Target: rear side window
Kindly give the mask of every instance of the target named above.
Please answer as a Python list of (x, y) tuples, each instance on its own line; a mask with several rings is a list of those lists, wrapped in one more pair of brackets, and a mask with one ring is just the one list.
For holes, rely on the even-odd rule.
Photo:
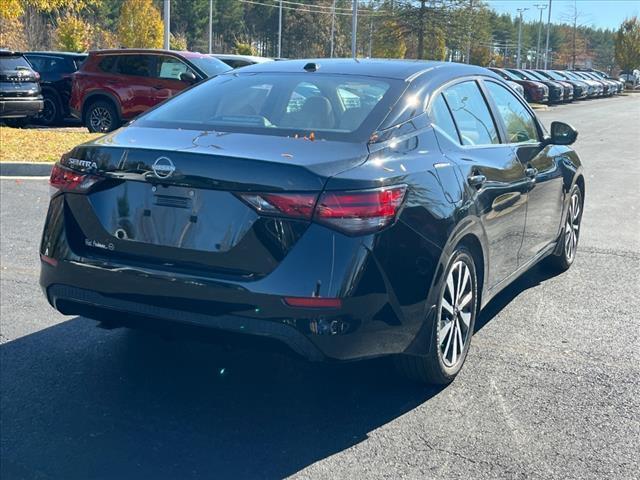
[(487, 81), (485, 83), (502, 119), (506, 129), (508, 143), (537, 143), (539, 140), (535, 120), (531, 114), (513, 94), (504, 87), (496, 83)]
[(432, 103), (430, 112), (431, 122), (456, 143), (460, 142), (457, 130), (449, 109), (441, 93), (439, 94)]
[(149, 77), (153, 76), (152, 72), (153, 58), (148, 55), (123, 55), (119, 57), (117, 65), (117, 72), (124, 75), (144, 77)]
[(114, 69), (117, 57), (113, 55), (109, 56), (107, 56), (100, 60), (98, 67), (100, 70), (106, 73), (110, 73), (114, 71)]
[(61, 57), (30, 56), (29, 56), (28, 58), (35, 70), (41, 73), (72, 73), (75, 69), (72, 61), (68, 59)]
[(31, 67), (28, 61), (21, 55), (15, 56), (0, 56), (0, 70), (17, 70), (23, 68), (31, 70)]
[(496, 144), (500, 143), (496, 127), (484, 98), (476, 82), (474, 81), (467, 81), (448, 88), (443, 94), (451, 111), (459, 131), (461, 140), (463, 145), (481, 145)]

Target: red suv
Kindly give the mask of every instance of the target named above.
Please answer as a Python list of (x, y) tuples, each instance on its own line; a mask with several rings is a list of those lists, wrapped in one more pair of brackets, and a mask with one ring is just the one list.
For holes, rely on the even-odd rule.
[(143, 49), (117, 49), (91, 52), (79, 70), (73, 74), (72, 94), (70, 101), (70, 110), (72, 115), (82, 120), (91, 132), (108, 132), (117, 128), (124, 122), (132, 119), (143, 112), (197, 82), (230, 70), (229, 66), (217, 59), (207, 55), (198, 53)]

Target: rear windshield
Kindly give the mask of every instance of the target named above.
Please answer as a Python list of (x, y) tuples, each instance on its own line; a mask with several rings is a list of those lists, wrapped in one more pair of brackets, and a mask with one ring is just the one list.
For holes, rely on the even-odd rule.
[(242, 73), (238, 72), (217, 77), (193, 88), (146, 114), (136, 121), (136, 125), (147, 127), (174, 128), (254, 133), (268, 135), (290, 136), (295, 135), (307, 136), (313, 132), (315, 138), (345, 141), (365, 141), (383, 119), (403, 88), (404, 82), (396, 80), (354, 76), (313, 73)]
[(24, 68), (31, 70), (30, 64), (27, 61), (23, 56), (0, 56), (0, 70), (14, 70)]
[(204, 56), (202, 57), (187, 57), (188, 60), (199, 68), (209, 77), (221, 74), (231, 70), (231, 67), (226, 64), (218, 59), (213, 57)]

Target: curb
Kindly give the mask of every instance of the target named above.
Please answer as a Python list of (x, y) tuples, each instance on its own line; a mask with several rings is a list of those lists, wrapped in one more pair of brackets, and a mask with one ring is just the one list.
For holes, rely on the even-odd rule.
[(0, 176), (18, 176), (22, 177), (33, 176), (50, 176), (52, 168), (54, 164), (53, 162), (0, 162)]

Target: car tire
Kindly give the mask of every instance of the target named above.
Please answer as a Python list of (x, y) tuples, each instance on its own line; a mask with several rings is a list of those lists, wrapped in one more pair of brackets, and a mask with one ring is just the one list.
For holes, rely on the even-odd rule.
[(583, 209), (583, 195), (579, 185), (574, 185), (569, 196), (567, 210), (567, 214), (557, 246), (553, 253), (546, 260), (546, 266), (548, 270), (559, 273), (568, 270), (571, 266), (575, 259), (580, 232)]
[(115, 107), (112, 102), (105, 100), (97, 100), (89, 105), (85, 114), (85, 123), (90, 132), (95, 133), (107, 133), (114, 130), (119, 127), (120, 121)]
[(62, 122), (62, 105), (56, 94), (46, 92), (43, 97), (43, 109), (38, 116), (37, 120), (39, 124), (47, 126), (52, 126)]
[(394, 358), (397, 369), (406, 377), (413, 381), (430, 384), (446, 385), (453, 381), (464, 364), (473, 334), (478, 305), (477, 277), (474, 259), (470, 251), (463, 246), (458, 246), (450, 258), (440, 284), (436, 287), (438, 292), (438, 303), (430, 337), (429, 353), (423, 356), (407, 355), (400, 355)]

